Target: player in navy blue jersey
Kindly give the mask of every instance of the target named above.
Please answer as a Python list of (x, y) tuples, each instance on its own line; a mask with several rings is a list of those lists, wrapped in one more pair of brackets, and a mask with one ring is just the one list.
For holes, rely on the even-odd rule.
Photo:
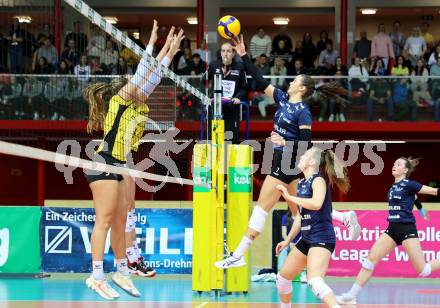
[[(267, 216), (281, 196), (281, 192), (275, 189), (278, 184), (287, 188), (291, 194), (295, 194), (297, 182), (301, 172), (295, 165), (297, 153), (306, 151), (311, 143), (312, 116), (308, 106), (304, 101), (314, 95), (322, 98), (339, 96), (341, 90), (334, 84), (328, 83), (316, 88), (314, 80), (309, 75), (298, 75), (290, 84), (286, 93), (268, 83), (263, 77), (257, 68), (251, 61), (246, 52), (242, 37), (234, 39), (234, 47), (238, 55), (242, 58), (245, 69), (255, 80), (258, 88), (264, 89), (265, 94), (274, 99), (278, 106), (275, 116), (274, 128), (271, 134), (270, 138), (274, 145), (274, 151), (271, 172), (265, 179), (261, 189), (257, 204), (253, 210), (246, 233), (239, 244), (230, 256), (221, 261), (215, 262), (215, 266), (219, 268), (239, 267), (246, 265), (243, 255), (250, 246), (252, 242), (263, 230)], [(360, 227), (354, 212), (339, 213), (335, 211), (334, 218), (344, 223), (349, 229), (351, 237), (355, 239), (360, 235)], [(297, 212), (295, 204), (288, 204), (294, 214)]]
[(355, 282), (349, 291), (337, 297), (338, 302), (342, 304), (356, 304), (357, 295), (366, 284), (372, 276), (374, 268), (379, 261), (393, 250), (397, 246), (402, 245), (409, 256), (409, 258), (419, 277), (428, 277), (434, 271), (440, 269), (440, 260), (425, 261), (418, 236), (418, 232), (415, 223), (415, 218), (412, 211), (416, 196), (416, 194), (426, 194), (439, 196), (439, 189), (430, 187), (409, 179), (410, 175), (418, 164), (418, 160), (409, 158), (401, 157), (395, 161), (391, 171), (394, 178), (394, 182), (388, 193), (388, 209), (389, 213), (388, 220), (389, 224), (387, 230), (378, 239), (370, 250), (367, 258), (361, 261), (362, 268), (358, 274)]
[(329, 150), (324, 151), (314, 146), (301, 156), (298, 167), (304, 173), (304, 178), (299, 181), (297, 189), (297, 196), (292, 196), (284, 185), (280, 185), (276, 187), (288, 201), (297, 205), (299, 209), (297, 212), (294, 224), (286, 240), (278, 244), (276, 248), (276, 253), (286, 248), (292, 239), (301, 231), (301, 239), (290, 252), (284, 265), (277, 275), (276, 283), (282, 307), (291, 307), (292, 287), (292, 279), (307, 267), (307, 277), (308, 283), (315, 295), (329, 307), (339, 307), (333, 292), (323, 279), (326, 273), (335, 246), (336, 238), (332, 222), (332, 204), (331, 187), (335, 184), (342, 193), (346, 193), (350, 186), (347, 169), (343, 166), (333, 151)]

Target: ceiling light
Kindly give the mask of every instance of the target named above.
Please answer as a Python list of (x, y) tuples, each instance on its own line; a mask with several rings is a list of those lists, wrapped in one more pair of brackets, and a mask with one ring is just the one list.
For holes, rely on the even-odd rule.
[(110, 16), (104, 16), (104, 18), (108, 23), (113, 24), (117, 24), (118, 20), (118, 18)]
[(366, 9), (361, 9), (361, 13), (364, 15), (372, 15), (376, 14), (377, 10), (378, 9), (368, 8), (364, 8)]
[(197, 17), (190, 17), (186, 18), (186, 19), (188, 23), (189, 24), (193, 25), (197, 25), (198, 23)]
[(14, 18), (18, 19), (19, 23), (31, 23), (32, 19), (30, 16), (14, 16)]
[(288, 25), (288, 24), (290, 20), (289, 18), (285, 17), (276, 17), (274, 18), (273, 19), (273, 23), (276, 25)]

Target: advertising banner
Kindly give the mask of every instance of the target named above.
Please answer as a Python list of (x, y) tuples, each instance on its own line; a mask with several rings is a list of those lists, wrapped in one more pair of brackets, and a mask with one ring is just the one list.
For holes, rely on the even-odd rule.
[[(349, 240), (347, 228), (333, 221), (334, 222), (336, 237), (336, 246), (327, 274), (334, 276), (356, 276), (361, 268), (360, 259), (366, 258), (370, 249), (378, 238), (386, 229), (388, 225), (387, 219), (388, 211), (371, 211), (356, 211), (359, 222), (362, 228), (362, 232), (359, 240), (353, 241)], [(419, 214), (415, 212), (416, 223), (422, 248), (426, 261), (440, 258), (440, 211), (430, 211), (428, 214), (430, 219), (427, 221), (423, 220)], [(397, 247), (376, 266), (374, 272), (374, 276), (379, 277), (416, 277), (417, 275), (409, 260), (408, 255), (404, 250), (402, 246)], [(440, 272), (432, 272), (430, 277), (435, 278), (440, 277)]]
[(16, 207), (2, 206), (0, 208), (0, 273), (36, 273), (40, 272), (40, 265), (41, 261), (40, 254), (40, 225), (41, 209), (37, 206), (32, 207), (20, 206)]
[[(138, 244), (142, 255), (148, 265), (156, 269), (159, 274), (190, 274), (192, 266), (192, 209), (136, 209), (137, 220), (136, 227)], [(42, 269), (47, 272), (91, 272), (91, 253), (90, 238), (95, 218), (94, 210), (89, 208), (44, 208), (42, 216), (42, 243), (41, 247), (42, 261)], [(115, 271), (114, 259), (110, 244), (110, 235), (108, 235), (105, 247), (104, 265), (105, 271)]]

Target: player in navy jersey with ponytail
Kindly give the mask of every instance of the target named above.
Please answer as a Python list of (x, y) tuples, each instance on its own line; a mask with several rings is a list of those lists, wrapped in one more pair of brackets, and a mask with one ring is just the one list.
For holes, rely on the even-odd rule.
[[(242, 59), (246, 72), (252, 76), (256, 83), (258, 88), (264, 89), (265, 94), (274, 99), (278, 106), (275, 116), (273, 129), (270, 138), (274, 145), (274, 151), (271, 172), (265, 179), (261, 189), (257, 204), (253, 210), (246, 233), (239, 244), (230, 256), (215, 263), (216, 267), (221, 268), (240, 267), (246, 264), (243, 256), (253, 241), (263, 230), (267, 216), (281, 196), (281, 192), (277, 190), (276, 186), (281, 185), (287, 189), (291, 194), (295, 194), (297, 182), (301, 172), (296, 166), (297, 154), (305, 151), (310, 147), (311, 143), (312, 115), (305, 100), (316, 94), (317, 98), (339, 97), (343, 90), (333, 83), (328, 83), (317, 88), (313, 79), (307, 75), (298, 75), (289, 85), (287, 92), (283, 92), (270, 84), (262, 75), (246, 53), (243, 37), (234, 39), (234, 47), (237, 53)], [(341, 213), (334, 211), (333, 217), (346, 225), (349, 229), (351, 238), (356, 239), (360, 234), (360, 227), (354, 212)], [(288, 202), (293, 214), (297, 211), (296, 206)]]
[(439, 196), (439, 189), (430, 187), (409, 179), (409, 177), (419, 163), (418, 159), (401, 157), (395, 161), (391, 171), (394, 178), (394, 182), (388, 193), (388, 209), (389, 213), (388, 220), (389, 224), (387, 230), (379, 238), (370, 250), (367, 258), (361, 261), (362, 268), (358, 274), (355, 282), (349, 291), (336, 298), (340, 304), (356, 304), (357, 300), (357, 296), (372, 276), (375, 267), (379, 261), (393, 250), (397, 246), (402, 245), (409, 256), (410, 261), (420, 277), (428, 277), (434, 271), (440, 269), (440, 260), (433, 260), (426, 263), (421, 247), (413, 213), (413, 206), (416, 200), (416, 194), (426, 194)]
[(314, 146), (301, 156), (298, 167), (304, 173), (304, 178), (299, 181), (297, 189), (297, 196), (292, 196), (283, 185), (278, 185), (277, 188), (286, 200), (297, 205), (298, 209), (294, 224), (286, 240), (278, 244), (276, 248), (277, 253), (287, 247), (288, 243), (300, 232), (302, 238), (290, 252), (284, 265), (277, 276), (276, 283), (282, 307), (291, 307), (292, 287), (292, 279), (307, 267), (307, 277), (308, 283), (315, 295), (329, 307), (339, 307), (333, 292), (323, 279), (326, 273), (335, 245), (336, 239), (332, 221), (332, 204), (331, 187), (335, 184), (342, 193), (346, 193), (350, 186), (347, 169), (343, 166), (333, 151), (329, 150), (324, 151)]

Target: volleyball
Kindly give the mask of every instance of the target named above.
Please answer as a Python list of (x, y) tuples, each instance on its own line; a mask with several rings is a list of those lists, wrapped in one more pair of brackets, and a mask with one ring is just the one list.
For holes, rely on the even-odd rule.
[(218, 26), (218, 32), (222, 37), (226, 39), (230, 39), (235, 36), (238, 36), (240, 32), (241, 26), (239, 20), (233, 16), (229, 15), (226, 15), (219, 19)]

